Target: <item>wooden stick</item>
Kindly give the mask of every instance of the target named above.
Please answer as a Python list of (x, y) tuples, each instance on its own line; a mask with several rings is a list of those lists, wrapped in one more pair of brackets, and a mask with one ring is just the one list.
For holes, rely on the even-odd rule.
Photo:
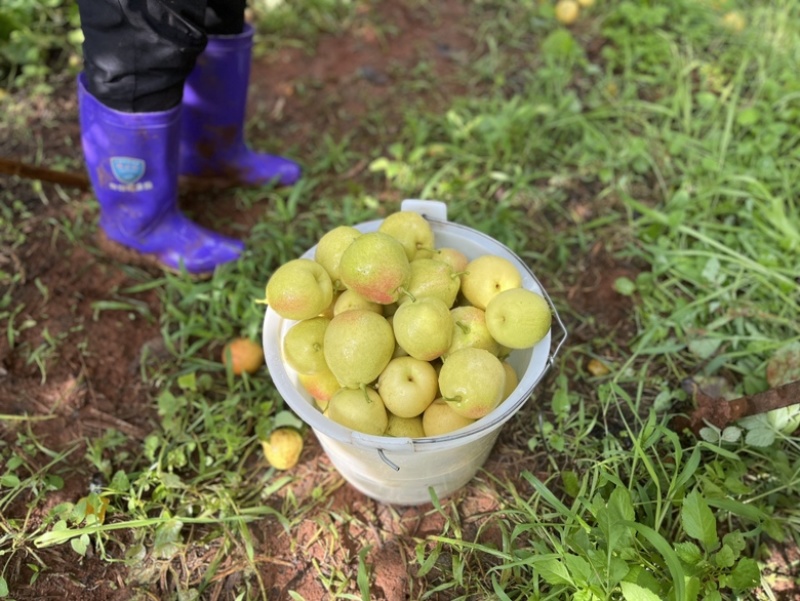
[(32, 165), (16, 160), (4, 158), (0, 157), (0, 173), (19, 177), (25, 179), (43, 181), (86, 190), (90, 189), (90, 183), (88, 178), (85, 174), (74, 172), (60, 171)]
[(758, 414), (800, 403), (800, 381), (790, 382), (774, 388), (752, 395), (743, 396), (729, 401), (707, 395), (693, 380), (686, 380), (683, 388), (694, 396), (696, 403), (696, 408), (688, 418), (688, 423), (678, 419), (678, 427), (689, 427), (696, 435), (703, 426), (709, 423), (718, 428), (722, 429), (744, 417)]

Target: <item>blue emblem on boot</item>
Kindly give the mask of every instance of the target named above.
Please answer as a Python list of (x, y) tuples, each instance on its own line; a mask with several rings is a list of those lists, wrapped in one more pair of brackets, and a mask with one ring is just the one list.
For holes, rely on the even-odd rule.
[(145, 172), (145, 161), (141, 159), (126, 157), (112, 157), (110, 160), (111, 169), (113, 174), (119, 182), (130, 185), (135, 183), (143, 177)]

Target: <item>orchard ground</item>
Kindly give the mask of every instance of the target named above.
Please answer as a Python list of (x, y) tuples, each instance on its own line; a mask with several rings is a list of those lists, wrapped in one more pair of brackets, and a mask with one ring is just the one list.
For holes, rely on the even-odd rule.
[[(464, 541), (500, 549), (507, 534), (488, 518), (507, 508), (511, 496), (527, 497), (536, 492), (523, 471), (548, 482), (556, 470), (539, 426), (550, 412), (559, 372), (574, 380), (570, 394), (592, 400), (605, 365), (613, 365), (636, 333), (633, 296), (619, 293), (618, 280), (634, 281), (646, 265), (617, 251), (615, 239), (583, 241), (584, 252), (564, 262), (532, 266), (555, 299), (570, 334), (569, 345), (592, 347), (592, 355), (575, 353), (550, 373), (521, 412), (504, 427), (484, 469), (464, 489), (437, 504), (401, 508), (380, 504), (357, 492), (339, 476), (310, 431), (298, 466), (284, 473), (270, 472), (252, 430), (238, 467), (254, 491), (250, 499), (275, 513), (213, 529), (207, 524), (184, 524), (179, 537), (162, 527), (147, 542), (149, 552), (117, 562), (139, 542), (133, 530), (111, 531), (103, 549), (69, 544), (37, 547), (32, 539), (53, 528), (47, 513), (63, 503), (77, 503), (116, 471), (143, 464), (149, 437), (173, 416), (160, 395), (166, 377), (157, 367), (194, 352), (217, 380), (230, 376), (218, 365), (221, 348), (234, 334), (257, 336), (261, 323), (238, 323), (233, 315), (221, 336), (199, 348), (173, 347), (163, 324), (180, 322), (179, 310), (167, 317), (160, 273), (131, 267), (100, 250), (96, 237), (97, 206), (89, 192), (4, 177), (2, 199), (16, 215), (20, 244), (8, 239), (0, 250), (0, 268), (14, 276), (3, 336), (0, 343), (0, 430), (7, 454), (12, 448), (32, 474), (52, 474), (64, 481), (51, 489), (15, 488), (13, 479), (2, 480), (4, 538), (0, 543), (2, 572), (14, 599), (110, 600), (199, 598), (208, 599), (261, 598), (318, 600), (347, 597), (380, 600), (479, 598), (452, 573), (467, 571), (476, 582), (500, 560), (471, 554), (467, 565), (456, 566), (461, 557), (441, 548), (439, 538), (457, 535)], [(464, 75), (470, 62), (491, 52), (469, 3), (452, 0), (434, 3), (391, 0), (360, 6), (342, 27), (320, 33), (307, 47), (277, 47), (253, 58), (248, 139), (257, 147), (298, 159), (328, 157), (309, 166), (316, 188), (293, 197), (290, 191), (207, 191), (182, 194), (181, 204), (199, 223), (244, 239), (267, 211), (302, 216), (316, 210), (306, 199), (323, 197), (334, 206), (342, 195), (368, 197), (356, 214), (378, 217), (395, 211), (406, 194), (369, 166), (371, 158), (389, 153), (410, 106), (445, 112), (455, 98), (481, 93), (481, 82)], [(14, 93), (4, 99), (0, 154), (63, 169), (83, 170), (73, 72), (50, 76), (50, 94)], [(613, 197), (597, 198), (598, 183), (578, 177), (558, 186), (564, 202), (556, 208), (539, 201), (555, 183), (542, 180), (541, 190), (516, 208), (536, 223), (526, 247), (544, 257), (561, 236), (571, 237), (576, 222), (585, 223), (616, 207)], [(795, 576), (800, 557), (793, 543), (775, 546), (763, 563), (782, 599), (800, 599)], [(572, 30), (590, 57), (597, 57), (607, 42), (588, 18)], [(261, 276), (301, 250), (302, 232), (292, 232)], [(609, 413), (592, 435), (599, 438), (620, 433), (626, 426)], [(132, 508), (111, 504), (104, 518), (106, 525), (125, 518)], [(181, 484), (166, 492), (154, 484), (151, 499), (181, 497)], [(153, 501), (146, 515), (161, 518)], [(253, 379), (269, 379), (264, 368)]]

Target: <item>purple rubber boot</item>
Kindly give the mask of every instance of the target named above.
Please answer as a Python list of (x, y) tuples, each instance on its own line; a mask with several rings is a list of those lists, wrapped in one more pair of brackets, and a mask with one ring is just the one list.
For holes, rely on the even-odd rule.
[(100, 206), (100, 226), (110, 240), (155, 259), (161, 266), (178, 271), (182, 265), (191, 274), (209, 274), (217, 265), (237, 259), (245, 247), (241, 242), (215, 233), (196, 224), (184, 216), (177, 207), (178, 179), (177, 163), (181, 114), (181, 105), (164, 112), (126, 113), (108, 108), (89, 93), (82, 74), (78, 79), (79, 112), (82, 143), (87, 170)]
[(246, 24), (243, 34), (227, 36), (209, 36), (206, 48), (198, 58), (195, 66), (184, 85), (180, 175), (238, 185), (260, 185), (273, 182), (289, 186), (299, 179), (301, 170), (298, 164), (283, 157), (254, 152), (248, 148), (244, 140), (244, 127), (253, 40), (253, 27)]

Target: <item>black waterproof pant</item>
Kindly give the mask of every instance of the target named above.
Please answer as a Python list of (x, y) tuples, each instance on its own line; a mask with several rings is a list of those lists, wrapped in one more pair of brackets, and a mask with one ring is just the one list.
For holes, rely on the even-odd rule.
[(84, 71), (89, 92), (107, 107), (126, 112), (147, 112), (168, 110), (181, 102), (184, 81), (193, 68), (197, 57), (205, 47), (208, 35), (234, 35), (243, 32), (246, 0), (78, 0), (83, 35)]

